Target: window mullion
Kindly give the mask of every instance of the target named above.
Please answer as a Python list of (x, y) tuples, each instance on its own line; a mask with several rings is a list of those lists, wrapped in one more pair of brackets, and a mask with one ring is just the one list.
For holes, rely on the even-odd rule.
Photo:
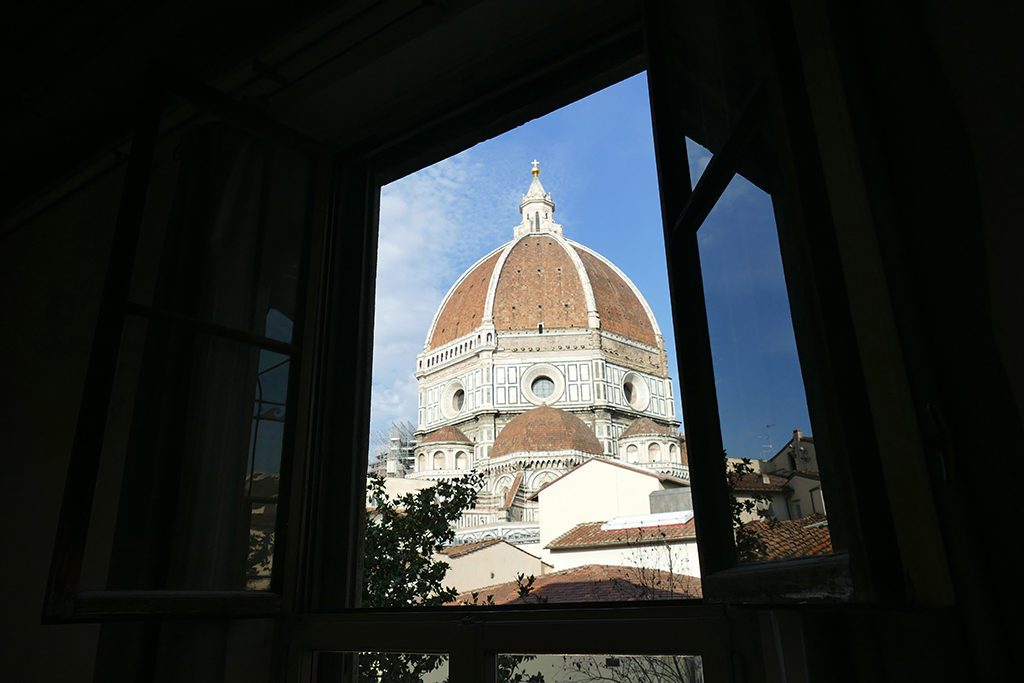
[(648, 73), (657, 164), (678, 365), (680, 376), (680, 396), (686, 429), (696, 526), (698, 531), (701, 571), (704, 577), (733, 566), (735, 562), (728, 494), (703, 287), (695, 229), (677, 233), (673, 228), (692, 197), (684, 132), (681, 127), (684, 117), (684, 103), (671, 75), (665, 48), (665, 35), (649, 20), (646, 27), (650, 53)]
[(112, 249), (101, 298), (68, 471), (47, 588), (46, 617), (66, 617), (74, 609), (73, 594), (80, 578), (90, 517), (87, 511), (92, 510), (96, 479), (101, 460), (110, 400), (114, 390), (114, 371), (117, 366), (124, 322), (124, 305), (128, 295), (146, 202), (147, 191), (159, 132), (160, 116), (164, 98), (159, 86), (150, 82), (142, 96), (113, 239)]
[(297, 355), (299, 351), (299, 346), (210, 322), (129, 301), (125, 305), (125, 314), (152, 320), (165, 321), (192, 330), (218, 337), (229, 339), (270, 351), (290, 355)]

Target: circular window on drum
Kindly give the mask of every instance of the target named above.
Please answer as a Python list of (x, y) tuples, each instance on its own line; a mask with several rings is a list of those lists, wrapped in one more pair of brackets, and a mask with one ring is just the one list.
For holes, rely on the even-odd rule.
[(529, 368), (522, 373), (519, 384), (522, 395), (526, 400), (536, 405), (552, 405), (561, 399), (566, 389), (565, 379), (561, 371), (555, 366), (545, 363), (540, 363)]
[(633, 372), (627, 372), (623, 379), (621, 387), (624, 401), (633, 409), (639, 411), (643, 411), (647, 409), (650, 403), (650, 390), (647, 382), (645, 378), (637, 373)]
[(534, 379), (531, 385), (531, 389), (536, 396), (543, 399), (549, 398), (555, 392), (555, 382), (549, 377), (542, 375)]
[(450, 382), (444, 387), (439, 403), (442, 414), (445, 419), (452, 419), (460, 415), (466, 406), (466, 395), (465, 388), (462, 382), (456, 379)]

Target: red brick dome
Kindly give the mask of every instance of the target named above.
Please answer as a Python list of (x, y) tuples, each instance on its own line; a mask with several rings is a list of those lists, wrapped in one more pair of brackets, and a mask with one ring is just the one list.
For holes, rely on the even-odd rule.
[(577, 451), (598, 455), (603, 454), (603, 448), (591, 428), (576, 416), (564, 411), (546, 406), (541, 406), (520, 414), (512, 420), (498, 433), (490, 454), (492, 458), (520, 452)]
[(450, 426), (444, 426), (425, 435), (418, 443), (418, 445), (423, 445), (435, 443), (450, 443), (467, 444), (472, 445), (473, 442), (457, 427), (448, 425)]
[(619, 439), (642, 436), (658, 436), (678, 438), (678, 433), (671, 427), (657, 422), (647, 417), (641, 417), (634, 420), (624, 432), (620, 435)]
[(604, 257), (555, 233), (525, 234), (488, 255), (472, 266), (452, 287), (437, 313), (427, 337), (427, 349), (436, 349), (470, 333), (489, 320), (497, 332), (536, 331), (541, 323), (545, 331), (595, 327), (656, 348), (659, 331), (649, 308), (633, 284)]

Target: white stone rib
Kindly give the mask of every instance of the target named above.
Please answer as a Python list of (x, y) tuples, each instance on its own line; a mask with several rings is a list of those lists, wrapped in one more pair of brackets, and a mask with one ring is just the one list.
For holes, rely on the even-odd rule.
[(579, 243), (566, 239), (565, 241), (571, 245), (580, 248), (600, 260), (608, 266), (627, 283), (642, 305), (652, 325), (656, 337), (660, 337), (661, 333), (660, 328), (651, 308), (643, 295), (630, 278), (623, 273), (616, 265), (600, 254), (593, 250)]
[[(471, 273), (486, 260), (502, 249), (506, 248), (509, 244), (505, 244), (489, 252), (467, 269), (450, 288), (443, 299), (434, 316), (425, 339), (424, 346), (424, 351), (428, 350), (436, 325), (441, 313), (444, 309), (454, 292), (469, 274)], [(504, 257), (502, 257), (496, 265), (495, 272), (497, 272), (501, 263), (503, 263)], [(492, 272), (492, 287), (494, 274)]]
[(561, 247), (565, 250), (575, 267), (581, 282), (586, 300), (588, 327), (595, 329), (600, 328), (600, 315), (597, 309), (596, 302), (591, 281), (583, 263), (578, 254), (572, 247), (572, 242), (560, 235), (554, 235)]

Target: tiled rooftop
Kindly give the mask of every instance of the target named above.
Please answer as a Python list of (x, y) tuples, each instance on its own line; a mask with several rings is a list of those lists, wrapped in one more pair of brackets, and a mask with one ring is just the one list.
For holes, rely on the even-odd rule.
[(481, 322), (491, 276), (495, 265), (501, 254), (500, 250), (493, 253), (466, 275), (451, 294), (438, 315), (428, 347), (434, 349), (451, 342), (477, 328)]
[(620, 439), (628, 438), (636, 436), (661, 436), (674, 437), (678, 438), (678, 432), (672, 427), (658, 423), (647, 417), (641, 417), (634, 420), (621, 435)]
[(539, 323), (543, 323), (546, 331), (571, 328), (586, 329), (588, 325), (587, 303), (581, 279), (569, 255), (556, 238), (547, 235), (525, 237), (513, 246), (501, 270), (494, 296), (493, 311), (494, 325), (497, 330), (536, 330)]
[(592, 287), (597, 308), (600, 315), (602, 329), (654, 346), (658, 345), (656, 335), (646, 311), (637, 296), (624, 279), (602, 260), (583, 248), (574, 247), (583, 263)]
[(501, 543), (502, 539), (490, 539), (482, 541), (450, 546), (444, 548), (439, 552), (451, 558), (456, 558), (464, 556), (485, 548)]
[(692, 539), (696, 537), (693, 519), (684, 523), (660, 526), (602, 530), (603, 522), (590, 522), (577, 525), (565, 533), (552, 540), (547, 547), (554, 550), (562, 550), (606, 546), (635, 545), (657, 543), (666, 541)]
[(418, 442), (418, 446), (432, 443), (445, 443), (443, 442), (455, 443), (472, 444), (472, 442), (461, 430), (454, 426), (444, 426), (427, 434), (423, 439)]
[(831, 554), (833, 550), (826, 515), (813, 515), (797, 520), (777, 521), (774, 526), (764, 520), (757, 520), (746, 524), (744, 528), (755, 533), (766, 547), (767, 553), (763, 560), (784, 560), (802, 557)]
[[(499, 605), (514, 604), (567, 603), (697, 598), (701, 596), (700, 580), (695, 577), (646, 568), (605, 565), (586, 565), (536, 577), (531, 593), (523, 601), (519, 597), (518, 585), (515, 581), (476, 590), (479, 602), (483, 603), (489, 595), (493, 595), (494, 603)], [(473, 601), (471, 591), (458, 596), (452, 604), (457, 605)]]
[(599, 454), (603, 453), (603, 448), (592, 430), (576, 416), (564, 411), (546, 406), (541, 406), (520, 414), (508, 423), (497, 435), (491, 453), (491, 457), (499, 457), (513, 453), (524, 452), (555, 451), (579, 451), (584, 453)]
[(751, 473), (740, 475), (730, 474), (729, 477), (730, 488), (735, 491), (774, 491), (781, 492), (786, 490), (787, 484), (787, 478), (773, 474)]

